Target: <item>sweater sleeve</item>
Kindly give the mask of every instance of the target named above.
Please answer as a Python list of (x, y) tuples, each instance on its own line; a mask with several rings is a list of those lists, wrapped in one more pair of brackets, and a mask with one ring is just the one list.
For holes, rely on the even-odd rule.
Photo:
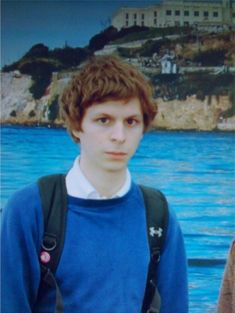
[(1, 238), (2, 244), (1, 255), (1, 267), (2, 273), (1, 277), (2, 283), (2, 311), (5, 313), (11, 313), (22, 312), (27, 313), (32, 312), (32, 308), (36, 300), (38, 288), (40, 281), (40, 268), (38, 260), (38, 256), (40, 247), (40, 239), (42, 236), (42, 218), (39, 194), (36, 183), (23, 189), (14, 194), (3, 211), (3, 219), (1, 231)]
[(174, 212), (170, 211), (168, 229), (163, 253), (162, 254), (157, 273), (158, 277), (157, 281), (159, 290), (161, 297), (161, 313), (188, 313), (188, 292), (187, 269), (187, 262), (182, 232), (179, 225)]

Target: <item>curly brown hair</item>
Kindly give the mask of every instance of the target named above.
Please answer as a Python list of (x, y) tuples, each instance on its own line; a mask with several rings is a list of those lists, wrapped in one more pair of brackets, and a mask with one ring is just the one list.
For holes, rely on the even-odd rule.
[(140, 101), (143, 114), (144, 124), (144, 131), (146, 131), (157, 112), (157, 105), (153, 98), (153, 92), (152, 87), (143, 74), (138, 71), (135, 67), (125, 62), (121, 59), (115, 56), (100, 56), (92, 57), (73, 78), (63, 92), (60, 98), (60, 105), (61, 115), (64, 120), (68, 130), (76, 142), (80, 141), (72, 135), (73, 130), (81, 130), (81, 126), (83, 117), (87, 108), (96, 103), (96, 104), (111, 100), (128, 100), (132, 98), (137, 97)]

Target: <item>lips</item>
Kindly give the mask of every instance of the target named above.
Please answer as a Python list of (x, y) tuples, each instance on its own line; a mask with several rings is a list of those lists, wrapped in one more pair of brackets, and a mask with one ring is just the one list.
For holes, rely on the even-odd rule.
[(108, 151), (110, 152), (106, 152), (106, 155), (108, 159), (115, 161), (122, 161), (126, 160), (127, 155), (128, 154), (124, 152), (112, 151)]
[(128, 154), (124, 152), (123, 152), (109, 151), (111, 152), (106, 152), (106, 154), (116, 156), (125, 156)]

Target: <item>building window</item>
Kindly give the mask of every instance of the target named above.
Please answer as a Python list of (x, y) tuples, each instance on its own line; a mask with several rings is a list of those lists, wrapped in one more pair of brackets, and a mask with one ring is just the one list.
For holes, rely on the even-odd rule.
[(126, 27), (128, 27), (128, 20), (126, 20)]
[(184, 12), (184, 16), (189, 16), (189, 11), (187, 10), (185, 11)]
[(129, 14), (127, 12), (126, 14), (126, 19), (130, 18), (129, 17)]
[(154, 11), (154, 17), (157, 17), (157, 11)]
[(209, 16), (209, 12), (208, 11), (204, 11), (203, 15), (205, 16), (203, 17), (208, 17)]
[(235, 12), (233, 12), (232, 15), (233, 18), (235, 18)]
[(144, 15), (144, 14), (141, 15), (142, 19), (143, 21), (145, 16)]
[(199, 11), (194, 11), (194, 16), (197, 17), (199, 16)]
[(180, 16), (180, 10), (175, 10), (175, 16)]
[(167, 16), (171, 16), (172, 15), (172, 11), (170, 10), (166, 10), (166, 14)]
[(144, 26), (144, 21), (142, 21), (141, 24), (141, 26)]
[(137, 19), (137, 14), (135, 12), (134, 16), (134, 19)]
[(185, 21), (184, 24), (185, 27), (188, 27), (189, 26), (189, 22)]
[(157, 19), (155, 17), (154, 21), (154, 25), (157, 25)]
[(218, 12), (216, 11), (214, 12), (213, 13), (213, 17), (218, 17)]

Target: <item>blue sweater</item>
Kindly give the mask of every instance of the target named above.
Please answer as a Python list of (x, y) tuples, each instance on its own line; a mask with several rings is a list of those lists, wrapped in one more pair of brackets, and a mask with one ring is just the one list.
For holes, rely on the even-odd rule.
[[(68, 213), (65, 242), (63, 251), (56, 275), (62, 294), (65, 306), (65, 313), (135, 313), (140, 312), (145, 288), (149, 254), (143, 198), (138, 186), (133, 183), (130, 191), (124, 196), (120, 198), (104, 200), (85, 200), (68, 196)], [(51, 289), (38, 291), (40, 282), (40, 267), (38, 258), (43, 231), (43, 220), (39, 192), (37, 185), (33, 184), (14, 194), (4, 211), (2, 230), (2, 313), (27, 313), (31, 312), (44, 313), (54, 313), (55, 301), (55, 291)], [(174, 214), (170, 212), (169, 223), (165, 246), (158, 269), (158, 286), (162, 300), (161, 313), (188, 313), (187, 272), (185, 253), (181, 230)]]

